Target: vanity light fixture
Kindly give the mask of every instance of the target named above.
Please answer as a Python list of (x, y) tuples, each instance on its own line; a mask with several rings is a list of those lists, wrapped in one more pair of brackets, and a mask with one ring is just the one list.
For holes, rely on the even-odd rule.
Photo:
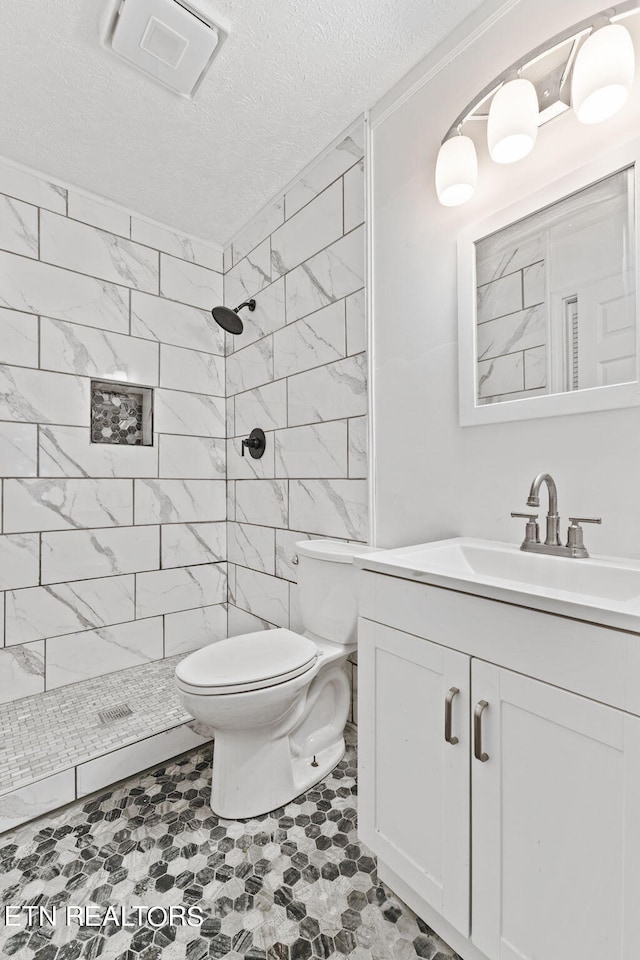
[(573, 108), (578, 120), (586, 124), (601, 122), (614, 115), (627, 101), (633, 84), (635, 69), (635, 53), (631, 35), (621, 21), (640, 12), (637, 0), (626, 0), (615, 7), (574, 25), (528, 53), (497, 77), (474, 98), (456, 119), (443, 139), (437, 158), (435, 176), (438, 199), (443, 206), (457, 206), (469, 200), (474, 192), (478, 173), (475, 143), (471, 134), (476, 120), (486, 122), (489, 153), (494, 163), (507, 164), (521, 160), (533, 150), (539, 127)]

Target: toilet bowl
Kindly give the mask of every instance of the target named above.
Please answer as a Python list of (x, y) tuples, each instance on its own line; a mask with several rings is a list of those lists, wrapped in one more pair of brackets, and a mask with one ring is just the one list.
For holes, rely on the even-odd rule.
[(182, 701), (189, 712), (215, 730), (211, 802), (212, 810), (222, 818), (241, 819), (257, 816), (283, 806), (328, 774), (344, 756), (344, 728), (348, 717), (351, 693), (345, 662), (356, 647), (357, 608), (353, 557), (374, 549), (342, 542), (325, 540), (297, 542), (300, 604), (304, 633), (280, 629), (245, 634), (213, 643), (190, 654), (176, 667), (176, 683)]

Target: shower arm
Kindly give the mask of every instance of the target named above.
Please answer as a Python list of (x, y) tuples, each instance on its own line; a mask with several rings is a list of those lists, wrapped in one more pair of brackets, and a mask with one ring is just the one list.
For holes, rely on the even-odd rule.
[(251, 299), (241, 303), (238, 307), (233, 308), (235, 313), (237, 313), (245, 307), (248, 307), (251, 312), (255, 311), (256, 307), (256, 299)]

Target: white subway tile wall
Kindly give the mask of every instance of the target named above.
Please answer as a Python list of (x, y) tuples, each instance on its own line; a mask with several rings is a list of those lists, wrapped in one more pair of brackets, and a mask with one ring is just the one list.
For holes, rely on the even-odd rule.
[[(364, 138), (361, 124), (288, 190), (283, 201), (271, 203), (248, 225), (225, 252), (225, 303), (232, 307), (254, 296), (256, 311), (242, 310), (244, 332), (237, 337), (227, 336), (228, 511), (229, 635), (281, 626), (302, 630), (297, 596), (295, 542), (316, 536), (365, 542), (368, 535), (366, 467), (366, 416), (367, 408), (364, 250)], [(267, 449), (261, 461), (241, 456), (241, 440), (256, 426), (266, 431)]]
[[(67, 189), (0, 161), (0, 487), (2, 509), (0, 532), (0, 703), (193, 650), (227, 633), (225, 362), (225, 339), (208, 311), (223, 297), (223, 258), (221, 249), (143, 220), (106, 201)], [(131, 382), (156, 388), (153, 447), (90, 444), (89, 401), (91, 378)]]

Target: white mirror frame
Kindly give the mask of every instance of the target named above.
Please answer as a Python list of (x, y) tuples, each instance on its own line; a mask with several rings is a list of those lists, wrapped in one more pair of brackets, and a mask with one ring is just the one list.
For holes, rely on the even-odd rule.
[(458, 237), (458, 329), (460, 426), (469, 426), (606, 410), (640, 405), (640, 379), (633, 382), (483, 404), (477, 402), (477, 333), (476, 242), (541, 210), (619, 171), (634, 165), (634, 213), (636, 292), (636, 343), (640, 352), (640, 228), (639, 219), (640, 167), (640, 138), (579, 169), (495, 214), (464, 229)]

